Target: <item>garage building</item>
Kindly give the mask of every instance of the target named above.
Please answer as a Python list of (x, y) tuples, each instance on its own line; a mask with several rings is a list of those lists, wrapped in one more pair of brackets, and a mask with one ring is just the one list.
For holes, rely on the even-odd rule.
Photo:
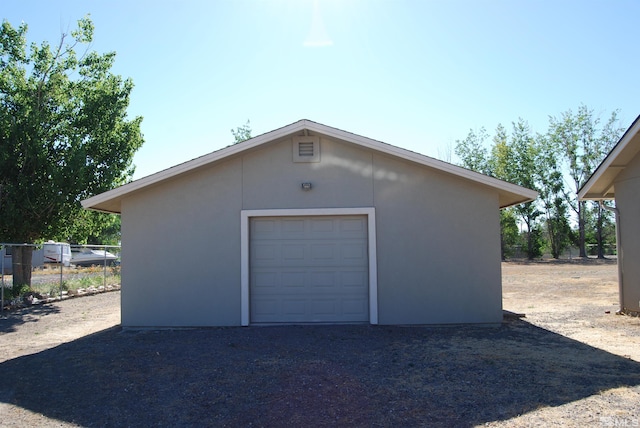
[(122, 214), (122, 325), (128, 327), (229, 326), (288, 323), (448, 324), (453, 323), (500, 323), (502, 308), (499, 209), (535, 199), (536, 192), (422, 155), (358, 135), (305, 119), (133, 182), (83, 201), (84, 208)]

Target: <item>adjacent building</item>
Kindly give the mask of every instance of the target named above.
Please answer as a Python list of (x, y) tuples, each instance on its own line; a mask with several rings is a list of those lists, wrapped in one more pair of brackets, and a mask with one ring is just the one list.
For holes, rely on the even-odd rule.
[(578, 193), (579, 199), (600, 201), (609, 200), (615, 200), (615, 207), (617, 235), (620, 311), (630, 313), (640, 313), (640, 175), (640, 115), (628, 129)]

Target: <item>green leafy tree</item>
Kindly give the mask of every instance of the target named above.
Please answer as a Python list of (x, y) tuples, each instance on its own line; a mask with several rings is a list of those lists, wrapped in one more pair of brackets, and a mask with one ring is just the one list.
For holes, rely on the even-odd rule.
[[(618, 111), (613, 111), (607, 122), (604, 125), (594, 146), (594, 159), (595, 163), (594, 170), (602, 161), (620, 138), (625, 129), (619, 125)], [(610, 211), (603, 209), (599, 202), (591, 201), (592, 209), (595, 213), (595, 219), (594, 230), (596, 245), (596, 253), (598, 258), (604, 259), (604, 246), (612, 244), (606, 240), (611, 237), (615, 238), (615, 233), (609, 233), (613, 224), (612, 215)], [(604, 204), (609, 205), (609, 202), (603, 201)]]
[[(595, 255), (601, 259), (605, 259), (605, 248), (608, 247), (610, 248), (615, 245), (615, 223), (611, 215), (598, 204), (593, 204), (586, 210), (586, 234), (585, 239), (589, 255)], [(604, 201), (605, 204), (612, 205), (609, 201)]]
[[(515, 122), (510, 136), (502, 124), (497, 126), (491, 150), (487, 149), (485, 145), (488, 135), (483, 127), (478, 132), (471, 130), (464, 140), (458, 140), (455, 147), (456, 153), (461, 160), (464, 167), (516, 184), (532, 189), (536, 189), (535, 173), (537, 166), (537, 149), (528, 124), (522, 118)], [(512, 215), (519, 217), (526, 226), (526, 251), (528, 258), (538, 257), (541, 251), (537, 219), (541, 213), (537, 208), (536, 201), (516, 205), (510, 211), (501, 213), (501, 229), (502, 257), (505, 258), (509, 243), (514, 241)]]
[[(513, 169), (514, 159), (514, 154), (510, 145), (507, 131), (502, 124), (499, 124), (496, 129), (488, 161), (489, 165), (489, 170), (495, 177), (509, 182), (514, 179), (514, 173)], [(517, 221), (517, 211), (513, 208), (507, 208), (500, 211), (501, 247), (501, 254), (503, 260), (513, 255), (513, 248), (520, 243), (519, 231)]]
[(119, 245), (121, 238), (121, 217), (117, 215), (86, 210), (82, 210), (78, 214), (68, 226), (57, 235), (53, 236), (52, 239), (68, 242), (75, 244), (104, 245)]
[(468, 136), (463, 140), (456, 140), (455, 151), (456, 155), (462, 160), (462, 166), (471, 170), (485, 174), (491, 175), (491, 167), (489, 159), (489, 155), (484, 142), (489, 137), (484, 127), (478, 131), (470, 130)]
[(243, 125), (231, 130), (234, 140), (233, 144), (237, 144), (252, 138), (251, 133), (252, 132), (249, 119), (244, 125)]
[[(115, 53), (98, 54), (88, 48), (93, 38), (94, 27), (88, 16), (78, 21), (77, 29), (68, 34), (62, 34), (59, 43), (53, 46), (46, 42), (34, 43), (27, 49), (27, 24), (15, 28), (5, 20), (0, 30), (0, 213), (0, 242), (34, 242), (61, 235), (80, 213), (80, 200), (128, 182), (133, 174), (132, 157), (144, 141), (139, 127), (143, 118), (128, 119), (127, 112), (133, 82), (110, 72), (115, 59)], [(14, 283), (30, 284), (32, 250), (27, 247), (16, 247), (13, 252)], [(83, 48), (79, 56), (75, 48)]]
[(502, 124), (498, 124), (493, 139), (493, 145), (490, 152), (490, 156), (488, 161), (491, 174), (497, 178), (510, 182), (514, 180), (516, 173), (514, 169), (516, 155), (513, 151), (513, 147), (509, 142), (509, 136), (507, 131)]
[(617, 112), (614, 111), (605, 126), (599, 129), (600, 119), (594, 116), (593, 110), (581, 105), (575, 114), (570, 110), (561, 114), (560, 118), (550, 117), (549, 136), (560, 147), (571, 182), (571, 191), (565, 191), (565, 197), (568, 204), (577, 217), (578, 227), (578, 245), (580, 257), (587, 257), (586, 244), (586, 228), (587, 202), (578, 200), (577, 193), (594, 171), (613, 144), (617, 141), (622, 130), (617, 124)]
[(501, 252), (502, 260), (505, 260), (514, 254), (513, 250), (520, 242), (519, 232), (517, 222), (517, 216), (512, 208), (505, 208), (500, 211), (501, 244)]
[[(512, 124), (512, 132), (509, 138), (510, 152), (512, 155), (510, 162), (510, 181), (515, 184), (534, 190), (538, 190), (536, 178), (539, 165), (538, 161), (539, 151), (531, 130), (527, 122), (521, 118)], [(532, 201), (520, 204), (514, 207), (515, 212), (518, 214), (527, 228), (527, 258), (532, 259), (541, 255), (541, 244), (539, 226), (536, 219), (543, 213), (538, 209), (536, 201)]]
[(568, 216), (568, 208), (564, 193), (564, 179), (560, 161), (561, 157), (561, 149), (557, 143), (543, 135), (538, 135), (536, 141), (538, 148), (538, 159), (537, 180), (539, 184), (539, 199), (543, 208), (545, 223), (545, 229), (547, 236), (549, 249), (553, 258), (558, 259), (569, 244), (571, 231)]

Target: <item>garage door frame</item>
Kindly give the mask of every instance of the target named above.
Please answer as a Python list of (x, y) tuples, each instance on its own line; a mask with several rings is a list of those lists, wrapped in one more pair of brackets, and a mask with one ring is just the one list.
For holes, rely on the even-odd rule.
[(282, 209), (248, 210), (241, 210), (241, 326), (248, 326), (250, 322), (250, 306), (249, 279), (250, 275), (249, 256), (250, 247), (249, 240), (249, 223), (251, 218), (260, 217), (310, 216), (362, 215), (367, 217), (368, 258), (369, 296), (369, 324), (378, 324), (377, 281), (375, 207), (362, 207), (360, 208), (333, 208), (311, 209)]

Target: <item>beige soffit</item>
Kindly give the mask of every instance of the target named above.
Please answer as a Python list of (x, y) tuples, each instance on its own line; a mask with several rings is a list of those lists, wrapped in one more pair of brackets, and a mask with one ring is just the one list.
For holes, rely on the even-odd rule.
[(589, 179), (578, 192), (578, 198), (581, 200), (596, 200), (611, 199), (615, 198), (615, 191), (614, 184), (617, 176), (640, 151), (640, 116), (638, 116), (607, 156), (598, 167)]
[(272, 141), (307, 130), (355, 144), (410, 161), (494, 188), (499, 192), (499, 203), (502, 208), (533, 200), (537, 197), (537, 192), (445, 162), (401, 148), (345, 131), (304, 119), (294, 123), (258, 136), (241, 143), (235, 144), (140, 179), (82, 201), (83, 208), (106, 212), (119, 213), (121, 198), (134, 192), (185, 173)]

